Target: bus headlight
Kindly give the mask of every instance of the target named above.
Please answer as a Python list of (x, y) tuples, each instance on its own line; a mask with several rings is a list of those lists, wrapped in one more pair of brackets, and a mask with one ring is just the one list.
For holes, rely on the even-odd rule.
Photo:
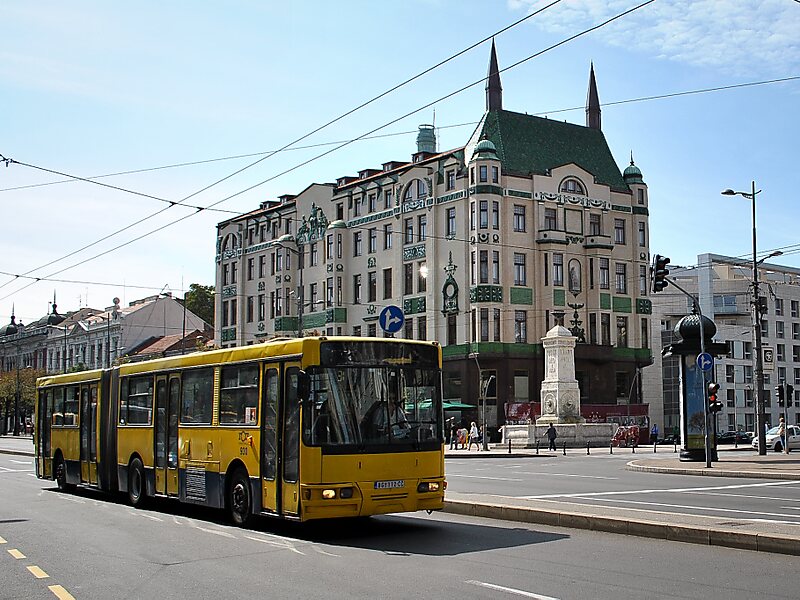
[(353, 488), (351, 487), (345, 487), (340, 489), (340, 498), (344, 499), (348, 499), (353, 497)]
[(322, 492), (322, 498), (325, 499), (334, 499), (336, 496), (336, 490), (332, 489), (324, 489)]

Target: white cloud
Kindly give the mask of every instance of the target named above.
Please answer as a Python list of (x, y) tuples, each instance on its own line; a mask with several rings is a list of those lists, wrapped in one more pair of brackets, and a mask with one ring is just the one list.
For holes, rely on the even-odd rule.
[[(711, 68), (730, 74), (742, 76), (770, 76), (793, 75), (800, 71), (800, 4), (786, 0), (762, 0), (758, 2), (743, 0), (658, 0), (588, 35), (610, 45), (624, 48), (658, 58), (698, 67)], [(573, 34), (638, 5), (637, 0), (562, 0), (562, 2), (534, 18), (532, 23), (547, 31), (563, 35)], [(508, 5), (513, 10), (535, 10), (547, 3), (543, 0), (509, 0)]]

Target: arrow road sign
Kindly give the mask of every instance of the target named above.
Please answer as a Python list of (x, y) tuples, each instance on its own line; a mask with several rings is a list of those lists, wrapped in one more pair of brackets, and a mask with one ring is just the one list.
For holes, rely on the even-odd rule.
[(382, 310), (379, 317), (379, 322), (382, 329), (388, 333), (396, 333), (401, 329), (404, 323), (404, 314), (401, 308), (395, 305), (389, 305)]
[(698, 355), (696, 361), (697, 366), (704, 372), (708, 372), (712, 369), (714, 362), (713, 357), (708, 353), (705, 352)]

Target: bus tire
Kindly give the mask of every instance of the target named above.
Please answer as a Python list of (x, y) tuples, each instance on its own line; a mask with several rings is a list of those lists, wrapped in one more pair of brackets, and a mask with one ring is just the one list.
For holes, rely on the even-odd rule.
[(249, 478), (246, 471), (242, 468), (238, 468), (233, 472), (228, 489), (227, 505), (229, 514), (232, 522), (236, 525), (242, 527), (246, 525), (251, 517), (252, 499)]
[(66, 464), (60, 453), (56, 460), (54, 472), (57, 485), (60, 491), (67, 492), (72, 490), (73, 486), (67, 482), (67, 475)]
[(133, 506), (138, 508), (142, 506), (146, 497), (145, 488), (145, 481), (143, 465), (138, 457), (132, 460), (129, 466), (128, 473), (128, 484), (127, 491), (129, 503)]

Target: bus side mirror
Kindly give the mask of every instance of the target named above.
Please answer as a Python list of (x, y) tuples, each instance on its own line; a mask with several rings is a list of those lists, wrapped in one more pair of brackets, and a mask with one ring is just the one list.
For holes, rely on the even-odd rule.
[(298, 374), (297, 385), (297, 397), (300, 402), (302, 402), (308, 399), (310, 394), (310, 378), (308, 374), (304, 371), (300, 370)]

